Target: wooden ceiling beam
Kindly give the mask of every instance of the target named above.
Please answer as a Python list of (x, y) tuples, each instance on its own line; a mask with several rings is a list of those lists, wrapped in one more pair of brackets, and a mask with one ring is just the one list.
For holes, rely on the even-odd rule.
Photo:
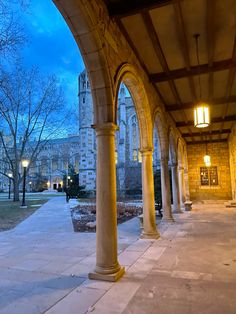
[[(143, 69), (147, 76), (148, 78), (149, 74), (148, 70), (139, 53), (132, 41), (121, 20), (117, 19), (117, 23), (123, 35), (131, 48), (133, 52)], [(166, 104), (165, 100), (160, 93), (155, 84), (153, 84), (153, 86), (157, 93), (164, 106), (166, 106)]]
[(145, 10), (149, 10), (157, 8), (168, 5), (172, 4), (177, 1), (175, 0), (148, 0), (150, 1), (142, 0), (134, 1), (120, 0), (122, 1), (110, 2), (112, 1), (107, 1), (107, 6), (109, 14), (112, 17), (121, 18), (137, 14)]
[[(225, 116), (224, 118), (220, 117), (216, 117), (211, 119), (211, 123), (215, 123), (228, 122), (236, 121), (236, 115), (232, 115), (230, 116)], [(179, 121), (181, 122), (176, 122), (176, 127), (184, 127), (193, 126), (194, 124), (194, 122), (192, 121)]]
[[(168, 112), (182, 110), (193, 109), (195, 106), (196, 105), (192, 102), (185, 102), (187, 103), (182, 103), (182, 108), (180, 108), (178, 104), (176, 104), (166, 105), (166, 109)], [(236, 95), (231, 95), (233, 96), (225, 97), (218, 98), (212, 99), (212, 101), (208, 104), (211, 106), (223, 104), (228, 103), (232, 103), (236, 102)]]
[(190, 134), (191, 133), (182, 133), (182, 137), (184, 138), (193, 137), (206, 136), (211, 135), (228, 134), (232, 133), (231, 132), (231, 129), (222, 129), (224, 130), (219, 131), (221, 130), (215, 130), (204, 132), (194, 132)]
[[(178, 35), (180, 43), (181, 43), (180, 46), (184, 57), (186, 69), (190, 71), (191, 66), (189, 49), (189, 45), (187, 37), (186, 28), (183, 14), (181, 6), (180, 0), (178, 0), (174, 5), (176, 25), (178, 31)], [(195, 86), (193, 77), (191, 75), (189, 78), (189, 84), (192, 96), (195, 101), (197, 99)]]
[(220, 71), (236, 68), (236, 63), (234, 60), (230, 59), (226, 59), (221, 61), (213, 62), (211, 67), (209, 64), (203, 64), (195, 66), (190, 67), (190, 69), (184, 68), (174, 70), (170, 71), (167, 73), (165, 72), (150, 74), (149, 78), (152, 83), (156, 83), (183, 78), (188, 78), (188, 77)]
[(186, 142), (188, 146), (189, 145), (204, 144), (218, 143), (222, 142), (226, 142), (229, 140), (225, 139), (214, 139), (210, 140), (206, 140), (198, 141), (190, 142), (188, 141)]

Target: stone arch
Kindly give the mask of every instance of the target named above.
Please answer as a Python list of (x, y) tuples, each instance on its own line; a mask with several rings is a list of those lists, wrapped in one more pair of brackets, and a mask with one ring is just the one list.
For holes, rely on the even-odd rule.
[(93, 100), (94, 112), (94, 124), (103, 124), (107, 122), (115, 122), (115, 118), (113, 106), (112, 80), (111, 77), (104, 47), (104, 36), (102, 23), (99, 23), (97, 17), (93, 14), (97, 11), (92, 7), (96, 5), (93, 1), (57, 0), (52, 0), (64, 18), (73, 35), (74, 38), (79, 48), (86, 67), (90, 82)]
[(119, 68), (116, 74), (115, 79), (115, 84), (114, 88), (115, 92), (115, 112), (117, 112), (118, 98), (119, 87), (122, 82), (125, 84), (129, 91), (134, 102), (135, 107), (139, 126), (139, 130), (140, 148), (142, 150), (149, 149), (153, 147), (152, 140), (152, 131), (153, 125), (151, 117), (149, 102), (145, 88), (143, 83), (140, 77), (134, 67), (129, 64), (125, 63)]

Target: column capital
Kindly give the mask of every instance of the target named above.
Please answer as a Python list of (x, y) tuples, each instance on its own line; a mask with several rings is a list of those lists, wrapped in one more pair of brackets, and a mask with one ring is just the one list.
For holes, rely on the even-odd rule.
[(92, 128), (96, 130), (97, 136), (104, 135), (115, 135), (115, 133), (118, 129), (118, 126), (115, 124), (111, 122), (107, 122), (107, 123), (92, 125)]
[(153, 148), (151, 147), (146, 147), (148, 148), (144, 148), (140, 149), (140, 152), (142, 156), (148, 155), (152, 155), (153, 151)]
[(184, 167), (179, 165), (178, 168), (179, 171), (183, 171), (184, 169)]
[(178, 166), (178, 162), (171, 162), (170, 166), (173, 167), (173, 168)]

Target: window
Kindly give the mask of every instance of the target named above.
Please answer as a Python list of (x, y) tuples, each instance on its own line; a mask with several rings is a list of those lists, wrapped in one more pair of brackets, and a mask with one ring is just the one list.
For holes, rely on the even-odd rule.
[(85, 103), (85, 98), (83, 96), (83, 103)]
[(115, 151), (115, 162), (117, 165), (118, 161), (118, 153), (119, 152)]
[(136, 149), (134, 149), (133, 152), (133, 161), (138, 161), (138, 154)]
[(217, 167), (215, 166), (213, 167), (200, 167), (200, 176), (201, 186), (217, 186), (218, 184), (218, 178)]

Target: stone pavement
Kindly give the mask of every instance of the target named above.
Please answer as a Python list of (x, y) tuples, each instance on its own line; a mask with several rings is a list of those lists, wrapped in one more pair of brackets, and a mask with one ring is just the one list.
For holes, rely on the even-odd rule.
[(193, 313), (236, 314), (236, 209), (225, 208), (223, 204), (216, 204), (194, 205), (193, 212), (180, 214), (175, 216), (176, 222), (172, 224), (160, 223), (159, 227), (162, 237), (155, 241), (138, 239), (139, 229), (137, 218), (119, 225), (119, 260), (121, 264), (126, 266), (126, 275), (117, 283), (93, 281), (87, 279), (87, 274), (93, 267), (95, 263), (95, 234), (85, 233), (73, 233), (69, 211), (61, 197), (51, 200), (25, 221), (13, 230), (0, 233), (0, 314), (36, 314), (41, 313), (54, 314), (77, 314), (89, 312), (102, 314), (129, 313), (139, 314), (143, 313), (178, 314)]

